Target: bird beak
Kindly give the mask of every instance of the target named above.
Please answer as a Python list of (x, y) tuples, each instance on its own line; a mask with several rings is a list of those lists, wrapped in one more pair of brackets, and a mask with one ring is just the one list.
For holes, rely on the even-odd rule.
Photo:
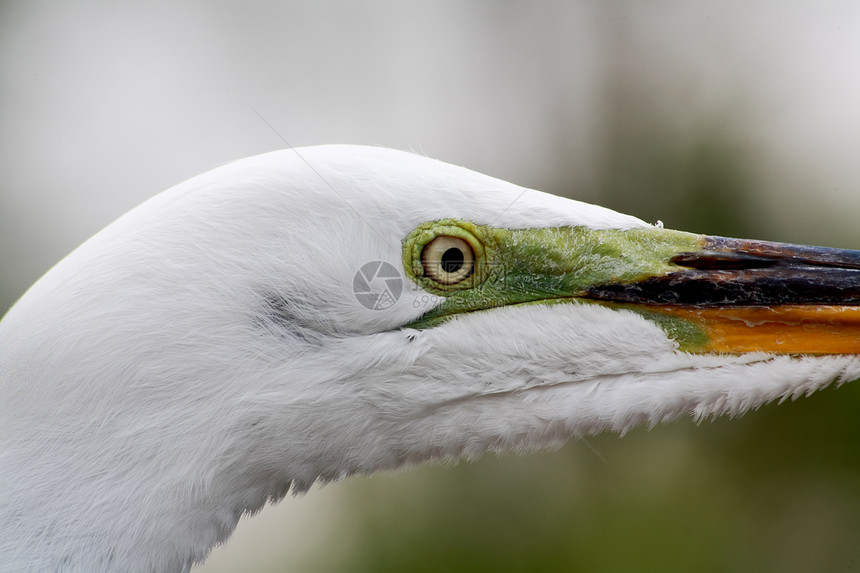
[(822, 354), (860, 354), (860, 251), (705, 236), (700, 238), (701, 250), (681, 252), (671, 257), (669, 262), (678, 268), (660, 276), (653, 276), (628, 284), (613, 283), (591, 286), (582, 297), (612, 304), (631, 305), (663, 317), (679, 319), (695, 325), (705, 337), (691, 348), (700, 352), (755, 352)]
[[(705, 236), (653, 227), (624, 230), (599, 230), (580, 227), (567, 227), (508, 230), (449, 220), (423, 224), (404, 240), (404, 263), (408, 275), (426, 290), (445, 299), (408, 327), (427, 328), (459, 314), (513, 305), (574, 303), (599, 305), (634, 312), (657, 323), (684, 351), (702, 353), (741, 353), (758, 351), (788, 354), (860, 354), (860, 251)], [(475, 268), (468, 278), (457, 284), (438, 284), (427, 274), (425, 246), (441, 235), (454, 236), (472, 246)]]

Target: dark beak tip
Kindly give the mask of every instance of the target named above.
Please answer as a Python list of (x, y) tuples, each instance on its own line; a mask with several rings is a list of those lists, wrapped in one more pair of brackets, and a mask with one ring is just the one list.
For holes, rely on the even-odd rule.
[(705, 237), (703, 252), (681, 252), (669, 260), (678, 269), (663, 276), (654, 276), (629, 284), (596, 285), (590, 288), (586, 297), (619, 302), (662, 305), (707, 306), (750, 306), (811, 305), (837, 306), (860, 305), (860, 251), (714, 237)]

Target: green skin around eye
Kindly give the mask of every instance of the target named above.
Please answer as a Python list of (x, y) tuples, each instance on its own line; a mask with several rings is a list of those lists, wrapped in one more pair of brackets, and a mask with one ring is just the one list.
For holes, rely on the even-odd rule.
[[(685, 349), (693, 349), (707, 343), (707, 336), (699, 327), (688, 321), (648, 310), (635, 305), (597, 302), (579, 298), (590, 285), (631, 284), (650, 277), (665, 275), (678, 269), (669, 260), (680, 252), (697, 252), (702, 250), (702, 236), (667, 229), (643, 228), (624, 230), (596, 230), (583, 227), (566, 227), (519, 229), (504, 229), (447, 219), (422, 224), (405, 238), (403, 244), (403, 262), (407, 275), (427, 291), (445, 298), (444, 302), (407, 326), (413, 328), (429, 328), (457, 314), (517, 304), (591, 303), (631, 310), (655, 322)], [(455, 285), (440, 285), (424, 275), (420, 254), (427, 243), (438, 235), (456, 236), (468, 241), (475, 251), (476, 267), (472, 277)]]

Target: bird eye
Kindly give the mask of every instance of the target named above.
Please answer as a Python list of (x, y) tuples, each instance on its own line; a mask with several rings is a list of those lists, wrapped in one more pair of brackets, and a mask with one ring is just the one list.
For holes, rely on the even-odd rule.
[(475, 266), (475, 253), (467, 241), (456, 237), (448, 236), (439, 236), (426, 244), (422, 252), (421, 259), (425, 275), (438, 283), (445, 285), (451, 285), (459, 283), (473, 274)]

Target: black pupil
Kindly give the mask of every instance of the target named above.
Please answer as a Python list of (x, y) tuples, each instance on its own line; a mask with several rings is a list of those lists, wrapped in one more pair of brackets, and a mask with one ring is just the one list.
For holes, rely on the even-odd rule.
[(444, 272), (449, 273), (454, 273), (461, 269), (464, 263), (464, 255), (461, 249), (452, 247), (446, 250), (441, 257), (441, 265)]

